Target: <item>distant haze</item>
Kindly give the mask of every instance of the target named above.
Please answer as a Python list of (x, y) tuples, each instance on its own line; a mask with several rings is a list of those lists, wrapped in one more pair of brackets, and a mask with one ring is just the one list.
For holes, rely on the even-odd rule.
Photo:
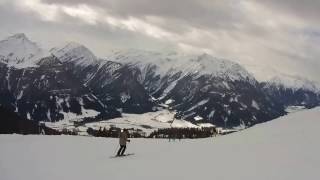
[(160, 51), (181, 51), (187, 53), (208, 53), (214, 56), (226, 58), (241, 64), (256, 76), (258, 80), (264, 80), (278, 74), (298, 75), (320, 82), (320, 1), (312, 0), (284, 0), (280, 1), (272, 0), (263, 1), (259, 0), (0, 0), (0, 38), (3, 39), (13, 34), (22, 32), (45, 48), (50, 48), (67, 41), (74, 41), (85, 45), (100, 57), (106, 56), (110, 50), (133, 48)]

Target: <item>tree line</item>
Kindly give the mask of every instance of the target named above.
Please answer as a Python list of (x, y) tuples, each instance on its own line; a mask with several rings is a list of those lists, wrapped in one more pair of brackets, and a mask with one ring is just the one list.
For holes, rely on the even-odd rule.
[[(90, 127), (87, 129), (87, 133), (92, 136), (97, 137), (111, 137), (115, 138), (119, 137), (119, 134), (121, 130), (121, 128), (114, 127), (110, 127), (108, 130), (105, 126), (104, 128), (100, 127), (99, 130), (94, 129)], [(130, 128), (129, 130), (128, 128), (129, 133), (129, 137), (134, 138), (142, 138), (146, 137), (146, 133), (139, 129)]]
[[(208, 128), (166, 128), (158, 129), (154, 131), (148, 135), (140, 129), (136, 129), (132, 128), (128, 129), (130, 139), (131, 138), (167, 138), (170, 140), (179, 139), (183, 139), (187, 138), (191, 139), (196, 138), (204, 138), (216, 136), (218, 134), (216, 128), (212, 127)], [(104, 128), (100, 127), (99, 129), (88, 128), (87, 131), (88, 134), (95, 137), (111, 137), (116, 138), (118, 137), (121, 130), (120, 128), (114, 127), (110, 127), (108, 130), (105, 126)]]
[(212, 127), (208, 128), (164, 128), (156, 130), (149, 135), (149, 138), (168, 138), (169, 140), (173, 139), (182, 139), (186, 138), (190, 139), (197, 138), (204, 138), (216, 136), (218, 134), (216, 128)]

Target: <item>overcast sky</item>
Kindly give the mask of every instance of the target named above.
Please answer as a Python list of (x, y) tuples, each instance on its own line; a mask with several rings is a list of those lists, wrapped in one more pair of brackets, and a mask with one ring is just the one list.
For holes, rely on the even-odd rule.
[(23, 32), (32, 40), (47, 48), (58, 45), (67, 41), (74, 41), (84, 44), (98, 56), (103, 57), (112, 49), (134, 48), (161, 51), (168, 51), (175, 50), (190, 53), (200, 53), (205, 52), (218, 57), (223, 57), (242, 64), (260, 80), (269, 78), (275, 74), (281, 73), (302, 76), (320, 82), (320, 1), (313, 0), (204, 0), (0, 0), (0, 38), (2, 39), (13, 34)]

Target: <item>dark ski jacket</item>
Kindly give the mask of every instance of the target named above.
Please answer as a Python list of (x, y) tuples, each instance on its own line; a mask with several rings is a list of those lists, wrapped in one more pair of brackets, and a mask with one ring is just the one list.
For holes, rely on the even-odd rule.
[(120, 133), (119, 138), (119, 144), (122, 145), (126, 145), (126, 144), (128, 140), (128, 136), (127, 132), (124, 131)]

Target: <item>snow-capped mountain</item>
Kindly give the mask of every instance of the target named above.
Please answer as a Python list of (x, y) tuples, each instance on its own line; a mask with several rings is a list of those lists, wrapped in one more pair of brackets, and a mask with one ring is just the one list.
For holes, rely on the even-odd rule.
[(13, 66), (17, 68), (30, 67), (34, 66), (36, 65), (36, 61), (38, 60), (46, 54), (37, 44), (31, 41), (27, 38), (25, 34), (21, 33), (22, 34), (16, 34), (5, 39), (1, 41), (0, 42), (0, 61), (9, 65), (9, 66)]
[(93, 68), (95, 73), (89, 73), (88, 79), (86, 79), (85, 85), (90, 88), (99, 99), (106, 104), (112, 105), (118, 108), (121, 108), (123, 112), (132, 113), (142, 113), (152, 111), (154, 108), (155, 104), (149, 94), (139, 82), (135, 77), (131, 68), (125, 65), (110, 61), (102, 61), (97, 68)]
[(161, 53), (145, 51), (130, 50), (121, 52), (115, 52), (106, 59), (119, 62), (128, 66), (135, 71), (134, 75), (140, 83), (141, 82), (151, 95), (161, 103), (164, 103), (171, 108), (178, 111), (177, 116), (192, 121), (209, 121), (219, 126), (231, 127), (242, 126), (244, 127), (271, 119), (280, 115), (284, 112), (282, 107), (269, 101), (262, 91), (254, 77), (241, 66), (231, 61), (217, 58), (211, 56), (206, 54), (198, 55), (186, 55), (175, 53)]
[(207, 54), (187, 55), (174, 52), (157, 52), (134, 50), (113, 51), (105, 59), (98, 59), (86, 46), (76, 43), (68, 43), (60, 47), (53, 48), (47, 53), (30, 40), (23, 34), (17, 34), (0, 42), (1, 61), (0, 66), (0, 104), (20, 114), (23, 118), (41, 121), (55, 121), (63, 119), (95, 117), (95, 120), (120, 116), (120, 111), (128, 113), (143, 113), (157, 110), (157, 106), (162, 106), (177, 112), (175, 117), (198, 123), (209, 122), (221, 127), (245, 127), (270, 120), (285, 114), (285, 107), (293, 105), (303, 105), (307, 107), (313, 107), (320, 104), (319, 86), (311, 82), (300, 79), (291, 80), (275, 78), (268, 83), (258, 83), (254, 77), (242, 66), (229, 60), (213, 57)]
[(49, 50), (50, 53), (55, 56), (83, 83), (85, 83), (96, 73), (98, 66), (99, 68), (99, 61), (97, 58), (88, 48), (81, 44), (73, 42), (69, 42), (59, 47), (55, 47)]
[(98, 62), (97, 58), (88, 48), (83, 45), (74, 42), (70, 42), (60, 47), (56, 47), (51, 49), (50, 52), (52, 54), (58, 58), (58, 59), (64, 63), (73, 63), (78, 66), (88, 66), (94, 64)]
[(54, 48), (49, 51), (65, 64), (64, 65), (86, 86), (92, 90), (92, 91), (104, 104), (118, 108), (121, 108), (123, 112), (134, 113), (141, 113), (150, 111), (153, 109), (154, 105), (148, 93), (138, 81), (134, 78), (133, 71), (128, 67), (116, 62), (97, 59), (91, 51), (83, 45), (76, 43), (69, 43), (61, 48)]
[(155, 73), (164, 76), (169, 73), (180, 72), (178, 71), (185, 72), (186, 75), (191, 73), (206, 74), (210, 74), (216, 76), (227, 78), (234, 80), (238, 80), (245, 79), (249, 78), (251, 81), (255, 81), (254, 77), (249, 73), (240, 65), (231, 61), (214, 57), (207, 54), (195, 55), (190, 55), (182, 54), (175, 52), (164, 53), (131, 49), (130, 49), (126, 51), (116, 51), (110, 54), (107, 58), (108, 60), (122, 63), (127, 64), (133, 64), (137, 66), (146, 71), (141, 75), (145, 75), (141, 77), (142, 82), (144, 80), (147, 72), (147, 67), (154, 66), (155, 70), (154, 69)]
[(145, 87), (149, 92), (155, 96), (164, 97), (169, 90), (174, 87), (174, 84), (180, 79), (192, 75), (197, 75), (198, 77), (202, 75), (209, 74), (214, 77), (218, 77), (232, 81), (243, 80), (247, 80), (254, 85), (256, 82), (255, 78), (242, 67), (238, 64), (228, 60), (213, 57), (207, 54), (195, 55), (187, 55), (174, 52), (164, 53), (131, 49), (126, 51), (116, 51), (110, 54), (107, 58), (107, 60), (118, 62), (130, 66), (135, 69), (137, 78)]
[(275, 86), (288, 89), (297, 90), (301, 89), (314, 92), (315, 93), (320, 93), (320, 84), (317, 83), (313, 81), (308, 80), (308, 79), (297, 76), (287, 75), (282, 74), (280, 77), (278, 76), (273, 77), (273, 78), (266, 82), (266, 86)]
[(258, 125), (235, 134), (195, 140), (185, 139), (178, 142), (170, 142), (164, 139), (132, 139), (128, 146), (127, 153), (135, 153), (135, 155), (118, 158), (109, 158), (115, 155), (119, 139), (113, 138), (95, 138), (68, 136), (42, 136), (0, 135), (1, 180), (63, 180), (67, 179), (74, 180), (128, 179), (137, 180), (151, 180), (178, 179), (184, 180), (207, 179), (230, 180), (236, 179), (245, 180), (314, 180), (319, 179), (320, 158), (319, 153), (320, 147), (319, 134), (320, 120), (320, 108), (311, 109), (283, 116), (276, 120)]
[(1, 97), (0, 104), (1, 104), (15, 111), (23, 118), (38, 121), (56, 121), (64, 119), (71, 119), (75, 120), (79, 118), (84, 118), (89, 117), (94, 118), (108, 118), (120, 116), (120, 113), (113, 107), (108, 107), (105, 105), (86, 87), (55, 57), (51, 56), (39, 60), (38, 67), (33, 67), (18, 69), (6, 65), (2, 63), (0, 65), (0, 80), (1, 84), (0, 93)]
[(273, 99), (273, 101), (280, 103), (285, 106), (299, 106), (312, 107), (320, 105), (320, 85), (315, 82), (309, 80), (301, 77), (286, 75), (282, 75), (281, 77), (277, 76), (266, 82), (261, 83), (264, 92)]
[[(22, 118), (40, 121), (56, 121), (64, 119), (77, 119), (90, 117), (92, 119), (105, 119), (120, 116), (120, 112), (115, 109), (121, 108), (124, 112), (139, 113), (151, 111), (154, 105), (150, 97), (143, 87), (132, 75), (131, 71), (127, 67), (115, 62), (105, 61), (98, 60), (92, 52), (83, 45), (75, 43), (68, 43), (60, 48), (56, 47), (51, 49), (49, 55), (44, 57), (38, 56), (33, 56), (29, 59), (25, 57), (31, 52), (43, 52), (40, 48), (36, 48), (36, 44), (31, 42), (24, 34), (18, 34), (8, 38), (11, 42), (10, 51), (14, 52), (21, 52), (21, 47), (34, 45), (34, 49), (39, 49), (32, 51), (28, 49), (22, 53), (18, 53), (20, 59), (19, 63), (15, 64), (9, 60), (0, 62), (0, 103), (10, 109), (18, 113)], [(7, 46), (1, 46), (0, 53), (8, 50)]]

